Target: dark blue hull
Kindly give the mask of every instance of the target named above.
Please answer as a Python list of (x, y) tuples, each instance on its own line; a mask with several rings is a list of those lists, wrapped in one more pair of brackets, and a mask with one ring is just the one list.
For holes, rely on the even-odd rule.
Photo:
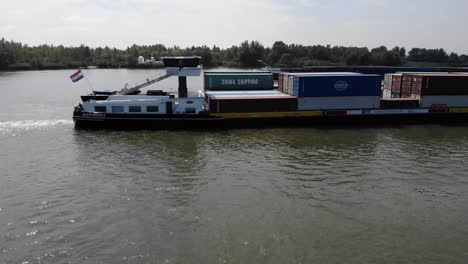
[(83, 116), (82, 113), (75, 113), (73, 118), (76, 128), (93, 129), (117, 129), (121, 130), (150, 129), (198, 129), (207, 130), (237, 128), (264, 128), (287, 127), (394, 127), (403, 125), (424, 124), (457, 125), (468, 125), (468, 113), (445, 113), (411, 114), (373, 115), (358, 115), (354, 116), (346, 115), (330, 116), (330, 115), (295, 117), (251, 118), (223, 118), (207, 115), (191, 115), (183, 116), (167, 115), (163, 116), (135, 115), (110, 114), (93, 116)]

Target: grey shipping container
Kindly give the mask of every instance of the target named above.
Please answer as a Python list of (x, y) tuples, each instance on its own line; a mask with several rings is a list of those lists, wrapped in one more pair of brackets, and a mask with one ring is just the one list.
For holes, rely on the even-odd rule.
[(468, 107), (468, 96), (421, 96), (420, 101), (420, 107), (425, 108), (429, 108), (436, 105), (439, 106), (443, 105), (449, 107)]
[(308, 97), (298, 98), (298, 106), (299, 110), (337, 110), (360, 109), (373, 109), (380, 108), (380, 96), (347, 96), (343, 97)]

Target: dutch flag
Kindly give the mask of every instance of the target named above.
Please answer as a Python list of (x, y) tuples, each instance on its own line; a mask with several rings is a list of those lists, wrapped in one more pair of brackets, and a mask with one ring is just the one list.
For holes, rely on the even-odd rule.
[(72, 81), (73, 82), (77, 82), (83, 78), (84, 78), (84, 76), (82, 72), (80, 71), (82, 70), (79, 70), (72, 75), (70, 77)]

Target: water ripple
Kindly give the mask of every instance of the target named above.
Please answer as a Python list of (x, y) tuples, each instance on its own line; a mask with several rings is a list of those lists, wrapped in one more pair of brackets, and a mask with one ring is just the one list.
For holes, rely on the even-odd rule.
[(43, 129), (55, 126), (64, 125), (72, 125), (74, 121), (70, 120), (18, 120), (16, 121), (6, 121), (0, 122), (0, 134), (16, 135), (13, 133), (38, 129)]

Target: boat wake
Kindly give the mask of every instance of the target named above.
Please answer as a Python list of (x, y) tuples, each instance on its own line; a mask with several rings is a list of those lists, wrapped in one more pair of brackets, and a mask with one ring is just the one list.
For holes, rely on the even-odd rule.
[(37, 129), (42, 129), (55, 126), (64, 125), (69, 125), (73, 124), (73, 120), (19, 120), (15, 121), (8, 121), (0, 122), (0, 133), (8, 133), (14, 131), (25, 131)]

